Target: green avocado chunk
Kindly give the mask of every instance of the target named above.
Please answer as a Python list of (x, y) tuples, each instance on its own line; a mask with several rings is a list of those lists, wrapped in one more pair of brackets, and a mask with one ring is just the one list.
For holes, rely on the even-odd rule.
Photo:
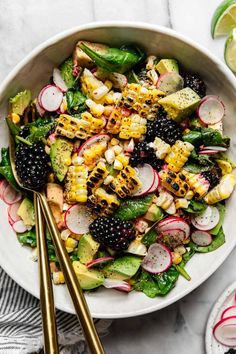
[(30, 90), (27, 90), (20, 92), (14, 97), (10, 99), (11, 109), (12, 113), (15, 113), (21, 115), (25, 112), (24, 111), (29, 104), (31, 100), (31, 92)]
[(80, 240), (78, 246), (78, 248), (77, 255), (81, 263), (86, 264), (91, 261), (92, 261), (94, 256), (97, 252), (100, 245), (98, 242), (96, 242), (90, 234), (84, 234)]
[(179, 71), (178, 62), (174, 59), (161, 59), (156, 66), (156, 70), (161, 74), (163, 74), (169, 72), (175, 72), (179, 73)]
[(68, 168), (67, 163), (66, 165), (65, 161), (70, 158), (73, 148), (73, 144), (70, 142), (62, 138), (57, 138), (53, 144), (52, 145), (50, 151), (50, 156), (52, 167), (59, 181), (62, 182), (67, 174)]
[(185, 117), (186, 117), (194, 112), (200, 102), (201, 99), (191, 88), (187, 87), (183, 89), (167, 96), (159, 100), (159, 104), (163, 107), (169, 116), (169, 117), (178, 122), (179, 122)]
[(106, 276), (110, 278), (112, 278), (112, 274), (113, 274), (115, 279), (119, 278), (119, 276), (122, 276), (122, 278), (127, 279), (133, 277), (137, 272), (141, 264), (141, 258), (136, 256), (129, 255), (125, 255), (114, 260), (114, 262), (107, 265), (103, 270)]
[(34, 226), (35, 224), (35, 215), (34, 208), (33, 204), (31, 200), (27, 198), (24, 198), (17, 212), (17, 215), (20, 216), (26, 226)]
[(90, 269), (80, 262), (75, 260), (72, 264), (77, 277), (79, 282), (82, 289), (86, 290), (90, 290), (96, 288), (100, 286), (104, 283), (104, 276), (102, 272), (98, 270), (92, 269)]

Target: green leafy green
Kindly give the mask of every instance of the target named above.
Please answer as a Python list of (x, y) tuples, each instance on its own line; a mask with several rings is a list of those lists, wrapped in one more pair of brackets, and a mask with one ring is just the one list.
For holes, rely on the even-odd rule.
[(39, 128), (54, 122), (55, 120), (55, 118), (51, 115), (47, 114), (49, 115), (44, 115), (44, 116), (42, 119), (41, 117), (34, 121), (34, 122), (27, 124), (27, 128), (28, 126), (31, 130), (32, 127), (36, 127)]
[(228, 147), (230, 142), (228, 137), (226, 136), (222, 136), (220, 132), (214, 129), (210, 128), (200, 128), (197, 130), (193, 130), (188, 133), (183, 135), (183, 140), (192, 144), (195, 146), (205, 145), (206, 146), (224, 146)]
[(181, 276), (182, 275), (186, 280), (190, 281), (191, 279), (190, 275), (188, 274), (184, 267), (184, 265), (178, 264), (180, 265), (176, 265), (174, 266)]
[(70, 58), (69, 58), (61, 64), (60, 68), (59, 68), (61, 72), (61, 75), (66, 84), (68, 88), (70, 88), (74, 87), (75, 83), (76, 83), (76, 79), (73, 75), (73, 60), (71, 56)]
[(139, 79), (137, 75), (134, 71), (135, 70), (131, 70), (127, 75), (128, 83), (138, 83), (138, 84), (140, 83)]
[(6, 118), (6, 121), (10, 132), (13, 137), (14, 137), (19, 134), (20, 128), (19, 126), (12, 122), (12, 120), (8, 118)]
[(82, 42), (78, 45), (96, 64), (99, 67), (111, 72), (115, 72), (124, 73), (129, 70), (137, 64), (144, 59), (144, 53), (138, 48), (131, 46), (122, 47), (121, 49), (107, 47), (102, 49), (90, 46)]
[(44, 138), (45, 138), (52, 128), (54, 123), (50, 123), (39, 127), (34, 127), (36, 126), (31, 127), (30, 131), (30, 135), (26, 139), (32, 143), (34, 143)]
[(184, 167), (188, 172), (193, 173), (198, 173), (211, 170), (214, 165), (214, 163), (210, 158), (208, 155), (197, 154), (196, 150), (194, 149), (191, 154), (188, 160)]
[(0, 166), (8, 166), (10, 165), (10, 161), (9, 148), (3, 148), (5, 147), (1, 148), (1, 159)]
[(155, 229), (152, 229), (149, 231), (143, 236), (142, 241), (143, 244), (149, 247), (152, 244), (156, 242), (157, 237), (157, 233)]
[(186, 212), (193, 213), (200, 213), (204, 212), (207, 207), (207, 205), (203, 200), (199, 201), (192, 199), (189, 204), (187, 209), (185, 209)]
[(201, 253), (206, 253), (214, 251), (220, 247), (225, 243), (225, 235), (223, 231), (223, 228), (221, 227), (218, 233), (214, 238), (212, 242), (209, 246), (201, 247), (203, 246), (197, 246), (195, 243), (191, 242), (187, 245), (192, 248), (193, 251)]
[(146, 271), (142, 271), (140, 276), (134, 286), (135, 291), (141, 291), (147, 295), (148, 297), (153, 298), (157, 296), (163, 296), (170, 292), (170, 290), (174, 287), (177, 280), (179, 276), (179, 273), (172, 265), (167, 271), (159, 274), (150, 274)]
[(1, 149), (1, 153), (0, 172), (0, 176), (4, 177), (17, 191), (20, 191), (20, 188), (17, 183), (14, 177), (10, 163), (9, 148), (3, 148)]
[(80, 112), (84, 111), (86, 107), (85, 103), (86, 99), (86, 98), (80, 91), (68, 90), (66, 94), (67, 106), (67, 108), (69, 113), (73, 113), (73, 111)]
[(217, 235), (219, 232), (222, 226), (224, 220), (225, 214), (225, 205), (224, 205), (220, 203), (219, 203), (217, 204), (216, 205), (216, 206), (219, 212), (220, 216), (220, 218), (218, 224), (209, 232), (213, 235)]
[(122, 220), (131, 220), (136, 218), (146, 213), (153, 199), (154, 194), (148, 194), (144, 197), (128, 199), (122, 202), (117, 210), (114, 214), (114, 216), (119, 218)]
[(176, 269), (186, 280), (190, 281), (191, 279), (190, 275), (189, 275), (185, 269), (185, 266), (188, 261), (192, 258), (196, 251), (190, 248), (183, 254), (181, 263), (177, 265), (174, 265)]
[(37, 246), (36, 235), (35, 228), (30, 229), (32, 230), (27, 231), (24, 233), (17, 234), (18, 241), (23, 245), (33, 247), (31, 248), (35, 248)]

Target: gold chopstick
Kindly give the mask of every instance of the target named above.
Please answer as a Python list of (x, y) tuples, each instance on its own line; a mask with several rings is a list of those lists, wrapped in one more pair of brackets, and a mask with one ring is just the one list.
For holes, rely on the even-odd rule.
[(35, 219), (37, 240), (38, 254), (39, 271), (40, 289), (40, 303), (41, 307), (42, 321), (44, 341), (44, 354), (59, 354), (58, 344), (57, 339), (56, 318), (54, 305), (53, 292), (50, 269), (48, 258), (47, 247), (45, 232), (45, 224), (41, 209), (40, 201), (36, 193), (34, 193), (34, 197)]

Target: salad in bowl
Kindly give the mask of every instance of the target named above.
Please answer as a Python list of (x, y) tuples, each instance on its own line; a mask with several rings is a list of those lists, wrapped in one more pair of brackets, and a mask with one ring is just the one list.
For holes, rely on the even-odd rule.
[[(180, 276), (191, 282), (191, 275), (185, 269), (186, 263), (197, 253), (212, 252), (225, 243), (223, 225), (225, 210), (225, 201), (232, 194), (236, 181), (233, 173), (234, 163), (225, 155), (230, 145), (230, 138), (223, 133), (224, 104), (218, 96), (206, 94), (206, 86), (200, 75), (188, 71), (174, 58), (158, 58), (155, 54), (147, 56), (142, 49), (130, 44), (117, 48), (98, 43), (79, 41), (70, 57), (54, 70), (48, 84), (42, 88), (35, 98), (27, 88), (10, 99), (8, 115), (6, 119), (10, 131), (17, 145), (15, 157), (16, 171), (21, 182), (24, 186), (34, 190), (45, 189), (51, 208), (80, 284), (84, 290), (91, 291), (100, 287), (113, 288), (124, 292), (139, 291), (152, 298), (165, 295), (171, 291)], [(0, 196), (8, 205), (9, 221), (21, 244), (37, 249), (35, 231), (34, 210), (31, 195), (21, 190), (14, 179), (10, 164), (8, 148), (2, 148)], [(48, 232), (47, 239), (52, 276), (54, 284), (64, 284), (64, 278)]]

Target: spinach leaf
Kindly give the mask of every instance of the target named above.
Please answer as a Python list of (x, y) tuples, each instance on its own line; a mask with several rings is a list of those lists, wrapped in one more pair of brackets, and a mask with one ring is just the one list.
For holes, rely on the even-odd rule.
[(33, 248), (37, 246), (36, 235), (35, 228), (32, 228), (31, 230), (24, 232), (26, 233), (17, 234), (18, 241), (23, 245), (29, 246)]
[(156, 242), (157, 237), (157, 233), (155, 229), (152, 229), (146, 233), (143, 237), (141, 242), (145, 245), (149, 247), (152, 244)]
[(191, 154), (188, 161), (185, 165), (184, 167), (188, 172), (193, 173), (198, 173), (211, 170), (214, 165), (214, 164), (208, 155), (205, 155), (197, 154), (195, 149), (194, 149)]
[(228, 147), (230, 142), (229, 138), (225, 136), (223, 138), (220, 132), (214, 129), (210, 128), (201, 128), (197, 130), (193, 130), (188, 133), (183, 135), (183, 140), (188, 142), (196, 146), (204, 145), (207, 146), (224, 146)]
[(216, 206), (219, 212), (220, 216), (220, 218), (218, 224), (209, 232), (213, 235), (217, 235), (219, 232), (222, 226), (224, 220), (225, 214), (225, 205), (224, 205), (220, 203), (219, 203), (217, 204), (216, 205)]
[(114, 217), (118, 217), (122, 220), (131, 220), (136, 218), (146, 213), (149, 207), (152, 202), (154, 195), (152, 194), (148, 194), (145, 196), (140, 198), (136, 198), (128, 199), (122, 202), (116, 212), (114, 213)]
[(80, 91), (68, 90), (66, 94), (67, 108), (69, 113), (73, 113), (73, 111), (80, 112), (84, 111), (86, 109), (86, 105), (85, 104), (86, 98)]
[(207, 208), (207, 204), (202, 200), (203, 201), (199, 201), (192, 199), (189, 204), (188, 208), (184, 210), (187, 212), (192, 213), (202, 213)]
[(124, 73), (129, 70), (137, 64), (144, 59), (144, 54), (139, 48), (128, 46), (121, 48), (122, 49), (108, 47), (102, 48), (90, 46), (86, 43), (80, 42), (79, 47), (95, 62), (97, 66), (111, 72), (115, 72)]
[(5, 147), (1, 148), (1, 159), (0, 166), (9, 166), (10, 164), (9, 148), (3, 148)]
[(76, 79), (73, 75), (73, 61), (72, 57), (69, 57), (67, 60), (62, 63), (60, 67), (61, 75), (66, 84), (68, 88), (73, 88), (77, 80)]
[(2, 148), (1, 150), (1, 154), (0, 171), (0, 176), (4, 177), (17, 191), (20, 191), (20, 188), (17, 183), (14, 177), (10, 163), (9, 150), (9, 148)]
[(41, 117), (34, 121), (34, 122), (27, 124), (27, 127), (29, 127), (31, 131), (32, 127), (36, 127), (39, 128), (54, 122), (55, 120), (55, 119), (51, 114), (49, 115), (44, 115), (44, 116), (42, 119)]
[(14, 136), (18, 135), (19, 131), (20, 131), (20, 127), (14, 123), (13, 123), (11, 119), (7, 118), (6, 117), (6, 121), (10, 132), (13, 137), (16, 137)]
[(42, 139), (43, 138), (45, 138), (52, 128), (54, 123), (50, 123), (39, 127), (31, 127), (30, 131), (30, 135), (26, 139), (32, 143), (34, 143)]
[(225, 243), (225, 235), (223, 231), (223, 228), (221, 227), (218, 233), (214, 238), (211, 244), (208, 246), (203, 247), (199, 246), (192, 242), (190, 242), (188, 246), (193, 250), (196, 252), (202, 253), (206, 253), (214, 251), (220, 247)]

